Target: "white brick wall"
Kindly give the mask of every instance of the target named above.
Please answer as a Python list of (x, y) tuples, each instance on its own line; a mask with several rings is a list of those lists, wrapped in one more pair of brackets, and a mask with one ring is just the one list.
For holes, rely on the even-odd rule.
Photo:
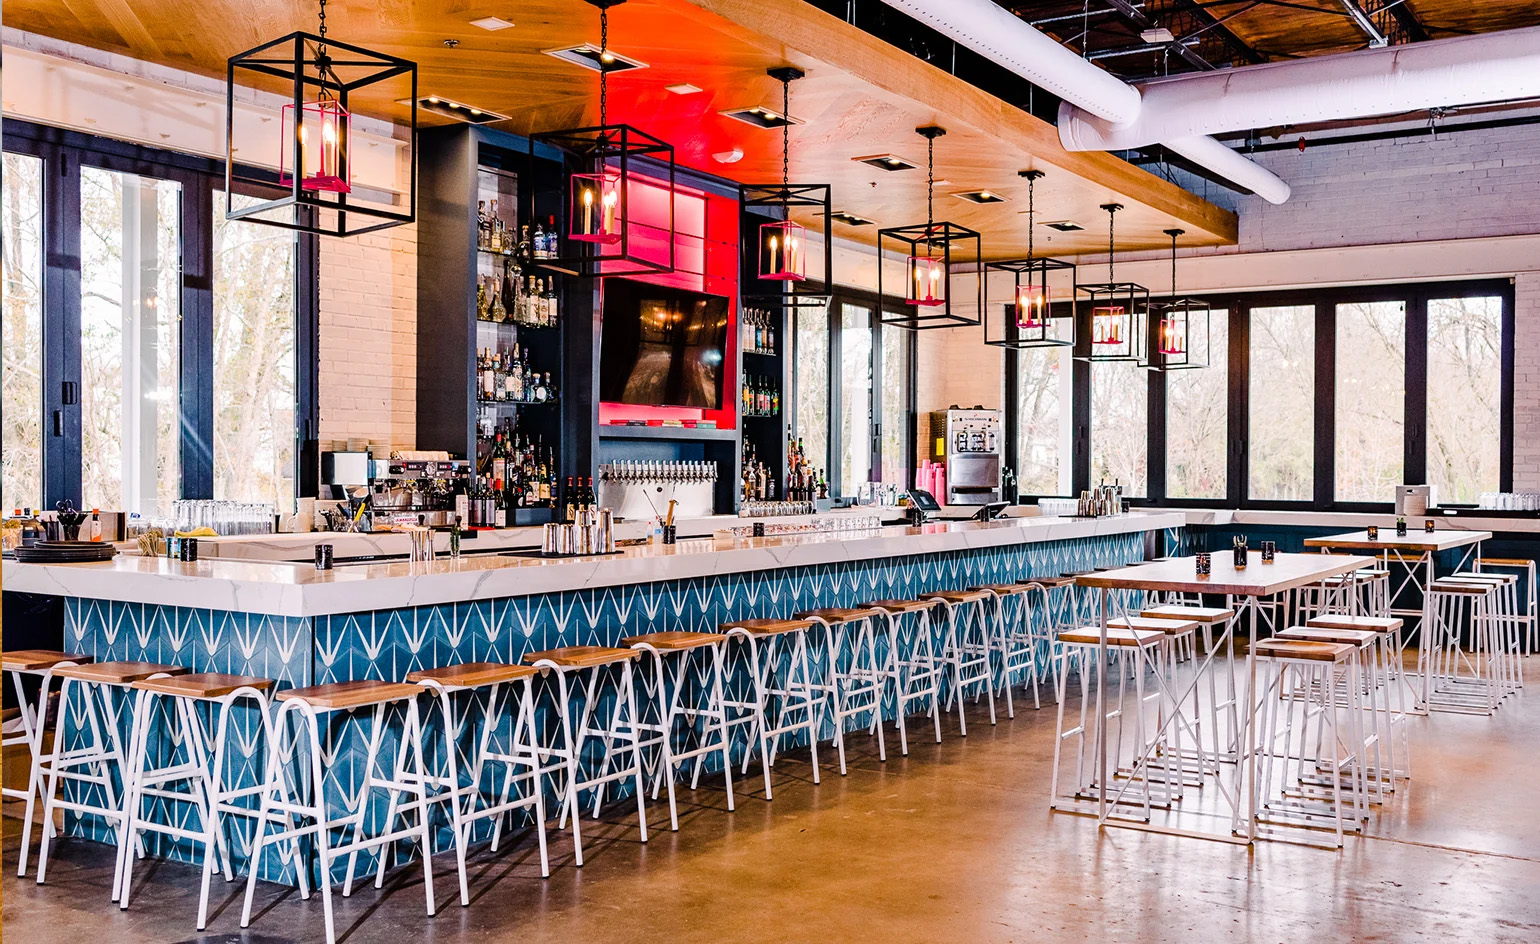
[(416, 226), (408, 225), (348, 239), (323, 238), (320, 243), (320, 353), (319, 376), (320, 439), (359, 437), (408, 449), (415, 445), (416, 320)]
[(1514, 488), (1518, 490), (1540, 490), (1540, 271), (1519, 274), (1515, 281), (1515, 349)]

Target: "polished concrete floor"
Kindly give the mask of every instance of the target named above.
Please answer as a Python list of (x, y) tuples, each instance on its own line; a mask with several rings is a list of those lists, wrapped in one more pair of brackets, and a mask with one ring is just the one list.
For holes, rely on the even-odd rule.
[[(872, 743), (860, 736), (847, 778), (826, 765), (822, 786), (812, 786), (802, 756), (790, 756), (777, 766), (775, 802), (765, 803), (753, 778), (742, 780), (737, 812), (726, 814), (719, 789), (682, 794), (688, 807), (678, 834), (667, 832), (665, 805), (649, 808), (664, 828), (643, 846), (620, 813), (593, 828), (586, 867), (573, 868), (566, 836), (552, 833), (553, 875), (542, 882), (530, 843), (473, 858), (472, 907), (458, 906), (452, 856), (435, 859), (440, 914), (424, 917), (420, 867), (394, 872), (383, 895), (367, 887), (338, 906), (338, 931), (346, 942), (714, 942), (728, 941), (1043, 942), (1355, 941), (1536, 942), (1540, 934), (1540, 692), (1507, 701), (1496, 718), (1445, 715), (1412, 719), (1415, 776), (1371, 822), (1371, 838), (1350, 839), (1342, 853), (1274, 842), (1247, 847), (1097, 827), (1091, 820), (1046, 809), (1055, 716), (1048, 705), (991, 728), (982, 706), (972, 707), (966, 740), (949, 724), (943, 744), (916, 742), (909, 757), (878, 763)], [(46, 888), (14, 877), (18, 822), (5, 820), (4, 935), (12, 942), (316, 941), (322, 939), (321, 904), (268, 884), (259, 890), (259, 917), (247, 933), (238, 929), (241, 885), (215, 884), (215, 915), (205, 937), (195, 934), (196, 871), (171, 863), (148, 868), (129, 912), (108, 906), (111, 852), (78, 842), (58, 845)], [(1540, 679), (1540, 658), (1530, 658), (1529, 676)]]

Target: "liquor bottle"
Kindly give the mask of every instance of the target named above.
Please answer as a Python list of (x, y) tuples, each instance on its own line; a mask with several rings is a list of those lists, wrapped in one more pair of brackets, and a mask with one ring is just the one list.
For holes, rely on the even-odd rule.
[(495, 253), (501, 253), (501, 239), (499, 223), (497, 216), (497, 201), (493, 200), (490, 204), (488, 214), (488, 242), (485, 248), (489, 251)]
[(506, 442), (501, 431), (495, 435), (491, 463), (491, 477), (495, 480), (506, 479), (508, 475), (509, 456)]
[(518, 294), (516, 286), (518, 281), (519, 268), (516, 262), (510, 262), (504, 269), (499, 288), (504, 310), (504, 322), (518, 322)]
[(780, 409), (780, 400), (778, 390), (772, 389), (770, 396), (770, 411), (771, 415), (779, 415)]
[(481, 399), (488, 401), (495, 399), (494, 378), (488, 351), (483, 349), (479, 364), (479, 370), (481, 385)]
[(546, 230), (547, 235), (546, 242), (546, 257), (554, 259), (559, 255), (558, 234), (554, 215), (549, 215)]
[(507, 527), (507, 508), (505, 502), (504, 487), (501, 479), (494, 479), (492, 485), (494, 508), (492, 526), (498, 528)]
[(573, 476), (567, 476), (563, 497), (562, 520), (566, 522), (575, 522), (576, 496)]
[(522, 258), (533, 258), (533, 252), (531, 244), (529, 225), (527, 223), (521, 227), (519, 243), (517, 249), (517, 254)]
[(532, 243), (533, 251), (533, 257), (537, 259), (543, 259), (548, 257), (548, 250), (546, 233), (542, 225), (538, 221), (535, 226)]
[(766, 328), (766, 341), (764, 353), (772, 355), (775, 353), (776, 345), (775, 326), (773, 322), (769, 322)]
[(547, 278), (544, 296), (543, 316), (541, 323), (545, 326), (554, 326), (558, 319), (559, 298), (554, 288), (554, 278)]
[(557, 397), (557, 393), (552, 381), (550, 372), (545, 372), (542, 390), (543, 388), (548, 402), (554, 402)]
[(488, 247), (490, 240), (489, 230), (490, 222), (486, 210), (486, 201), (478, 199), (477, 216), (477, 250), (483, 250)]

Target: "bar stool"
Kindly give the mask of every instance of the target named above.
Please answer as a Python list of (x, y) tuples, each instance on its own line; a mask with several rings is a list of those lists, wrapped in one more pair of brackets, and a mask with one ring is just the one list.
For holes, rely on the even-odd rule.
[(975, 700), (987, 695), (990, 724), (997, 724), (994, 700), (994, 689), (990, 637), (984, 605), (988, 594), (968, 591), (933, 591), (920, 594), (919, 598), (939, 601), (946, 613), (941, 651), (941, 663), (949, 672), (946, 709), (950, 711), (952, 700), (957, 700), (960, 736), (967, 736), (964, 702), (968, 688), (975, 688)]
[[(1494, 637), (1495, 623), (1486, 616), (1491, 612), (1495, 590), (1492, 585), (1439, 579), (1426, 588), (1419, 655), (1419, 671), (1422, 677), (1421, 705), (1427, 709), (1461, 713), (1494, 714), (1502, 697), (1496, 651), (1499, 643)], [(1464, 650), (1463, 639), (1467, 626), (1470, 631), (1470, 651)]]
[[(694, 759), (690, 789), (697, 789), (701, 772), (710, 754), (720, 755), (728, 812), (735, 810), (732, 779), (731, 740), (728, 734), (725, 700), (724, 638), (721, 634), (686, 631), (664, 631), (624, 638), (622, 644), (652, 656), (653, 686), (642, 686), (645, 701), (656, 713), (656, 722), (645, 721), (646, 712), (636, 715), (636, 727), (655, 736), (638, 741), (638, 751), (657, 745), (659, 751), (652, 789), (652, 800), (657, 800), (661, 784), (666, 783), (672, 832), (679, 829), (674, 781), (677, 766)], [(676, 725), (682, 718), (687, 722), (684, 731), (686, 748), (675, 747)], [(693, 698), (687, 704), (683, 699), (687, 689), (691, 689)]]
[(1057, 692), (1059, 675), (1062, 669), (1063, 651), (1058, 639), (1061, 630), (1082, 624), (1072, 619), (1074, 607), (1072, 599), (1076, 586), (1075, 578), (1070, 576), (1041, 576), (1028, 578), (1025, 582), (1039, 586), (1043, 595), (1042, 624), (1035, 629), (1044, 649), (1047, 669), (1052, 675), (1052, 690)]
[[(579, 802), (584, 791), (593, 792), (593, 817), (598, 818), (607, 784), (631, 780), (637, 807), (641, 842), (647, 842), (644, 775), (633, 666), (642, 654), (636, 649), (596, 646), (572, 646), (524, 654), (523, 661), (555, 681), (555, 691), (550, 693), (559, 721), (560, 745), (547, 745), (542, 754), (560, 758), (565, 775), (557, 792), (562, 797), (557, 826), (564, 829), (570, 815), (576, 867), (583, 865)], [(594, 769), (584, 770), (583, 753), (589, 740), (602, 740), (602, 749)], [(582, 698), (575, 725), (571, 714), (573, 685), (579, 688)], [(595, 724), (602, 696), (610, 700), (607, 716)]]
[[(1324, 819), (1334, 828), (1336, 849), (1342, 847), (1344, 830), (1361, 830), (1362, 793), (1359, 778), (1363, 772), (1351, 740), (1340, 737), (1337, 672), (1348, 672), (1347, 695), (1356, 699), (1358, 689), (1353, 646), (1307, 640), (1274, 638), (1252, 642), (1252, 650), (1259, 675), (1257, 696), (1262, 716), (1251, 749), (1261, 754), (1260, 773), (1252, 778), (1248, 788), (1259, 812), (1275, 825), (1316, 826)], [(1285, 695), (1296, 691), (1304, 693), (1297, 745), (1294, 738), (1295, 721), (1294, 701)], [(1309, 729), (1312, 719), (1316, 722), (1315, 748), (1311, 754)], [(1274, 780), (1274, 763), (1281, 760), (1281, 776)], [(1348, 797), (1342, 796), (1344, 775), (1349, 783)], [(1281, 717), (1283, 746), (1278, 748)], [(1344, 817), (1344, 808), (1351, 809), (1351, 815)]]
[[(126, 752), (120, 739), (120, 712), (113, 699), (122, 698), (132, 727), (132, 709), (126, 696), (131, 683), (156, 676), (186, 674), (185, 667), (153, 663), (120, 661), (54, 666), (53, 675), (61, 679), (58, 734), (50, 751), (35, 758), (35, 777), (45, 777), (43, 818), (50, 825), (42, 832), (36, 882), (44, 885), (55, 810), (66, 810), (102, 819), (115, 830), (119, 850), (126, 848), (127, 818), (117, 784), (126, 783)], [(76, 730), (87, 736), (89, 741), (78, 747), (65, 749), (63, 733), (71, 728), (71, 716)], [(75, 800), (58, 796), (60, 779), (80, 785)], [(115, 869), (111, 899), (116, 901), (120, 893), (121, 869)], [(72, 691), (80, 694), (80, 707), (70, 715)], [(97, 787), (103, 800), (94, 803), (89, 785)], [(136, 839), (132, 853), (143, 856), (143, 846)]]
[[(1160, 691), (1148, 697), (1159, 702), (1157, 711), (1158, 723), (1157, 731), (1163, 758), (1175, 758), (1176, 775), (1173, 781), (1178, 787), (1186, 786), (1203, 787), (1202, 774), (1218, 773), (1218, 748), (1211, 753), (1204, 750), (1202, 737), (1205, 730), (1217, 731), (1217, 713), (1211, 709), (1208, 724), (1202, 722), (1202, 707), (1198, 698), (1196, 685), (1192, 686), (1191, 715), (1180, 712), (1175, 727), (1174, 745), (1166, 742), (1164, 732), (1168, 727), (1167, 716), (1169, 712), (1180, 707), (1175, 698), (1175, 668), (1181, 651), (1196, 652), (1195, 637), (1200, 625), (1198, 621), (1173, 616), (1168, 614), (1157, 617), (1119, 617), (1108, 621), (1109, 628), (1161, 632), (1167, 639), (1152, 653), (1154, 670), (1163, 675), (1165, 693), (1172, 693), (1172, 704), (1167, 706)], [(1196, 765), (1196, 778), (1187, 778), (1186, 760), (1192, 760)], [(1192, 739), (1192, 749), (1182, 746), (1183, 731)], [(1162, 770), (1169, 761), (1161, 760)]]
[[(1086, 735), (1090, 729), (1088, 721), (1097, 704), (1090, 687), (1091, 669), (1095, 665), (1102, 631), (1098, 626), (1085, 626), (1062, 631), (1058, 637), (1064, 649), (1064, 670), (1059, 677), (1056, 731), (1051, 779), (1050, 810), (1064, 809), (1063, 800), (1081, 801), (1096, 799), (1096, 791), (1102, 787), (1095, 774), (1086, 774)], [(1107, 627), (1106, 642), (1110, 657), (1112, 650), (1129, 652), (1142, 669), (1132, 673), (1135, 686), (1135, 707), (1129, 712), (1124, 709), (1129, 672), (1117, 671), (1118, 689), (1116, 703), (1104, 709), (1099, 725), (1106, 729), (1110, 721), (1117, 720), (1117, 729), (1105, 736), (1112, 755), (1111, 769), (1133, 771), (1130, 782), (1142, 772), (1142, 787), (1129, 798), (1126, 785), (1111, 802), (1115, 804), (1136, 803), (1142, 808), (1143, 819), (1148, 820), (1152, 806), (1170, 806), (1170, 794), (1165, 790), (1154, 796), (1148, 768), (1142, 762), (1149, 746), (1145, 729), (1144, 667), (1153, 665), (1156, 654), (1167, 638), (1163, 631)], [(1073, 728), (1064, 728), (1065, 699), (1069, 668), (1074, 664), (1080, 681), (1081, 701), (1079, 722)], [(1059, 787), (1063, 745), (1070, 737), (1076, 739), (1075, 788), (1071, 794), (1062, 794)], [(1131, 763), (1124, 763), (1125, 716), (1133, 714), (1134, 744)], [(1106, 678), (1098, 673), (1096, 683), (1100, 692), (1106, 683)]]
[[(0, 671), (10, 676), (13, 684), (20, 716), (21, 731), (0, 738), (0, 748), (26, 743), (29, 756), (28, 784), (25, 790), (9, 787), (0, 787), (0, 796), (26, 801), (17, 875), (24, 878), (30, 844), (30, 833), (37, 800), (42, 797), (39, 763), (48, 712), (49, 696), (54, 668), (93, 662), (93, 657), (48, 650), (18, 650), (0, 653)], [(27, 696), (25, 680), (29, 678), (37, 679), (38, 691), (35, 698)], [(52, 818), (45, 820), (44, 828), (52, 834), (54, 828)]]
[[(728, 725), (750, 724), (743, 760), (742, 774), (746, 774), (757, 744), (761, 762), (767, 802), (773, 798), (770, 772), (785, 737), (806, 731), (814, 785), (820, 783), (817, 749), (821, 722), (819, 708), (821, 701), (811, 667), (806, 631), (817, 625), (813, 620), (745, 619), (721, 624), (718, 629), (729, 643), (737, 639), (746, 656), (751, 684), (750, 701), (725, 700), (725, 706), (743, 713), (736, 719), (729, 719)], [(773, 704), (774, 722), (769, 721)]]
[[(1392, 780), (1388, 788), (1393, 790), (1393, 780), (1411, 778), (1411, 754), (1406, 720), (1408, 715), (1406, 703), (1407, 682), (1402, 661), (1402, 638), (1403, 620), (1394, 617), (1327, 615), (1312, 618), (1306, 625), (1315, 629), (1335, 629), (1372, 632), (1377, 636), (1377, 654), (1370, 664), (1378, 679), (1371, 678), (1367, 691), (1372, 695), (1376, 689), (1384, 693), (1383, 705), (1376, 699), (1367, 706), (1382, 718), (1380, 728), (1384, 741)], [(1396, 734), (1400, 735), (1398, 747)]]
[[(866, 607), (817, 609), (793, 614), (796, 619), (810, 621), (823, 627), (824, 672), (817, 687), (828, 706), (827, 719), (831, 720), (841, 775), (847, 774), (845, 732), (847, 719), (870, 715), (869, 727), (877, 737), (879, 761), (886, 762), (885, 737), (881, 723), (886, 673), (877, 651), (874, 622), (883, 604), (874, 604)], [(901, 741), (903, 737), (903, 702), (900, 698), (898, 716)], [(906, 601), (884, 601), (897, 608)], [(889, 647), (890, 661), (897, 647)]]
[[(1195, 621), (1203, 633), (1207, 670), (1201, 665), (1198, 671), (1207, 676), (1209, 719), (1213, 734), (1214, 758), (1233, 761), (1235, 754), (1233, 748), (1239, 730), (1239, 700), (1232, 624), (1236, 611), (1229, 607), (1207, 607), (1197, 603), (1180, 603), (1166, 602), (1145, 607), (1140, 612), (1141, 617), (1152, 619), (1169, 619)], [(1222, 654), (1226, 686), (1224, 696), (1220, 698), (1212, 663)], [(1228, 714), (1229, 734), (1224, 734), (1218, 722), (1221, 712)], [(1216, 652), (1216, 640), (1230, 640), (1224, 653)]]
[(1276, 635), (1274, 639), (1299, 640), (1347, 645), (1353, 649), (1350, 658), (1354, 665), (1353, 675), (1359, 680), (1358, 691), (1351, 694), (1341, 693), (1343, 702), (1357, 706), (1350, 717), (1349, 741), (1360, 760), (1366, 803), (1383, 803), (1385, 793), (1393, 787), (1394, 758), (1389, 747), (1388, 723), (1382, 731), (1379, 714), (1373, 707), (1381, 674), (1378, 656), (1380, 649), (1380, 634), (1369, 630), (1306, 625), (1289, 627)]
[[(1004, 693), (1008, 718), (1015, 718), (1011, 689), (1015, 675), (1025, 672), (1024, 687), (1028, 682), (1032, 686), (1035, 708), (1040, 709), (1038, 693), (1037, 652), (1030, 626), (1030, 613), (1026, 603), (1026, 596), (1034, 587), (1023, 582), (969, 587), (969, 592), (985, 593), (992, 629), (989, 637), (991, 648), (998, 659), (999, 667), (996, 673), (997, 687)], [(1011, 618), (1006, 617), (1010, 608)]]
[[(423, 871), (426, 912), (431, 917), (436, 912), (422, 726), (416, 697), (423, 691), (418, 685), (370, 680), (356, 680), (283, 690), (276, 695), (278, 707), (273, 719), (255, 843), (253, 847), (240, 927), (250, 925), (252, 904), (263, 852), (270, 844), (287, 843), (293, 856), (303, 838), (311, 837), (317, 861), (327, 943), (335, 944), (332, 892), (334, 862), (346, 855), (347, 863), (342, 895), (350, 897), (358, 853), (379, 848), (382, 869), (395, 840), (415, 839), (419, 845)], [(366, 761), (348, 795), (336, 804), (326, 796), (326, 770), (329, 754), (322, 737), (323, 721), (358, 712), (368, 713)], [(390, 775), (376, 770), (387, 725), (388, 708), (399, 706), (404, 717)], [(390, 815), (373, 831), (366, 822), (375, 790), (390, 794)], [(405, 795), (416, 821), (397, 828), (398, 800)], [(267, 828), (270, 822), (281, 825), (276, 834)]]
[(1523, 687), (1522, 672), (1522, 645), (1519, 630), (1524, 621), (1518, 610), (1517, 575), (1462, 571), (1442, 579), (1448, 582), (1486, 584), (1493, 588), (1492, 605), (1486, 616), (1493, 625), (1491, 635), (1495, 642), (1498, 667), (1504, 695), (1516, 693)]
[[(262, 784), (239, 786), (226, 777), (232, 707), (244, 702), (259, 720), (260, 744), (268, 744), (268, 692), (276, 684), (274, 679), (213, 673), (150, 676), (128, 686), (136, 693), (124, 798), (127, 836), (136, 844), (145, 832), (193, 841), (201, 847), (201, 876), (197, 930), (205, 930), (211, 876), (219, 860), (227, 883), (234, 880), (233, 862), (221, 823), (230, 815), (256, 819), (260, 812), (239, 802), (260, 793)], [(134, 859), (128, 843), (118, 844), (119, 904), (124, 911), (129, 906)], [(160, 701), (169, 701), (165, 747), (151, 754), (151, 731)], [(191, 805), (200, 814), (198, 830), (170, 823), (169, 806), (177, 801)], [(206, 705), (214, 717), (212, 746), (198, 710)], [(155, 806), (159, 806), (166, 821), (156, 820)], [(300, 874), (302, 865), (296, 853), (292, 862)], [(169, 788), (184, 783), (189, 793)]]
[[(443, 762), (437, 770), (425, 770), (429, 806), (444, 803), (448, 809), (457, 867), (461, 906), (470, 905), (466, 858), (475, 823), (488, 819), (495, 821), (490, 840), (491, 851), (496, 852), (507, 816), (521, 810), (531, 810), (543, 878), (550, 875), (542, 778), (556, 768), (543, 766), (534, 709), (533, 678), (539, 673), (532, 666), (481, 662), (412, 671), (406, 677), (406, 682), (418, 685), (436, 698), (442, 721)], [(474, 729), (470, 716), (457, 712), (456, 695), (486, 699), (479, 732)], [(474, 745), (463, 768), (458, 755), (461, 737), (472, 737)], [(506, 748), (495, 741), (505, 716), (512, 722)], [(488, 765), (496, 766), (493, 777), (496, 792), (489, 798), (483, 779)], [(383, 849), (375, 882), (378, 889), (390, 847)]]
[(1484, 568), (1493, 567), (1505, 570), (1512, 569), (1526, 576), (1525, 589), (1525, 608), (1519, 619), (1519, 623), (1526, 628), (1526, 651), (1533, 653), (1540, 650), (1540, 605), (1537, 601), (1536, 562), (1531, 559), (1495, 558), (1479, 558), (1476, 562), (1477, 569), (1485, 573)]

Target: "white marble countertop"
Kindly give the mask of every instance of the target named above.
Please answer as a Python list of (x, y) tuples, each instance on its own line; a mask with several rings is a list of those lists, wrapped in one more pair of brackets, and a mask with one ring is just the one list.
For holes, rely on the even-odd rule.
[(1099, 519), (1035, 517), (992, 522), (942, 522), (918, 528), (891, 526), (860, 532), (829, 532), (755, 538), (690, 538), (671, 546), (649, 545), (626, 548), (614, 556), (555, 560), (490, 555), (424, 563), (390, 562), (353, 565), (318, 572), (309, 564), (207, 559), (192, 563), (124, 555), (103, 563), (45, 565), (4, 562), (3, 589), (31, 593), (303, 617), (538, 594), (735, 573), (1150, 531), (1184, 525), (1184, 515), (1163, 512), (1132, 514)]
[[(1274, 510), (1190, 509), (1172, 508), (1167, 510), (1184, 515), (1188, 524), (1217, 526), (1260, 525), (1324, 527), (1358, 530), (1371, 525), (1393, 529), (1396, 517), (1394, 513)], [(1435, 514), (1407, 516), (1410, 529), (1421, 532), (1423, 518), (1433, 517), (1439, 530), (1458, 530), (1531, 533), (1540, 532), (1540, 513), (1530, 517), (1503, 517), (1483, 516), (1479, 509), (1434, 510)]]

